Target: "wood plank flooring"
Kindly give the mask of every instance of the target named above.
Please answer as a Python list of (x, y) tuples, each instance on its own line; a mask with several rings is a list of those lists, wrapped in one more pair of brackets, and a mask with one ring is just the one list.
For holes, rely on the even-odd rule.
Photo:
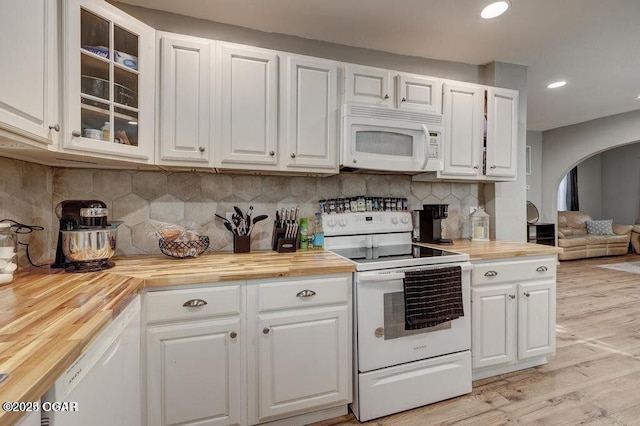
[[(640, 255), (629, 255), (561, 262), (558, 271), (557, 300), (557, 350), (546, 365), (521, 371), (476, 381), (471, 394), (364, 423), (371, 426), (472, 425), (534, 424), (541, 425), (640, 425), (640, 275), (595, 267), (604, 264), (640, 261)], [(350, 414), (345, 416), (318, 423), (314, 426), (332, 426), (361, 424)]]

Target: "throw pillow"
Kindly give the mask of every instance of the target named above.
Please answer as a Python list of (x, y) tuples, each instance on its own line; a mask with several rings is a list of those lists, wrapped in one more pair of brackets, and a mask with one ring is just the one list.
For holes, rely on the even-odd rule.
[(587, 233), (591, 235), (612, 235), (614, 234), (612, 226), (612, 220), (594, 220), (590, 221), (586, 221)]

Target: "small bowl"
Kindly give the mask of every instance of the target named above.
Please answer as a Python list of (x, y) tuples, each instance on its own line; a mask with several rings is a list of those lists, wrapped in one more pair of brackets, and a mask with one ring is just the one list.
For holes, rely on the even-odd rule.
[(84, 129), (84, 137), (94, 139), (102, 140), (103, 138), (103, 133), (101, 130), (93, 129)]

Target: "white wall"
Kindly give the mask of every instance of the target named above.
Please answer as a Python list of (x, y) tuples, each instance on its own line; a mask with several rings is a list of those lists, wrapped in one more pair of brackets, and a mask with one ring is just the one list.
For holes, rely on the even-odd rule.
[(640, 140), (640, 110), (630, 112), (602, 118), (543, 132), (542, 173), (542, 195), (541, 218), (544, 222), (557, 222), (556, 206), (557, 200), (557, 188), (560, 181), (570, 169), (588, 157), (615, 147), (626, 145)]
[(632, 144), (601, 154), (602, 160), (602, 219), (613, 219), (614, 223), (627, 224), (633, 224), (638, 223), (640, 208), (640, 144)]

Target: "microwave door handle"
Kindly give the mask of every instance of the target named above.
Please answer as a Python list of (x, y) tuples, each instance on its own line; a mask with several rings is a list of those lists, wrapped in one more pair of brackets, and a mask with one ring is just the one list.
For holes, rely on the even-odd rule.
[(425, 147), (424, 160), (421, 169), (425, 169), (427, 165), (428, 161), (429, 153), (429, 146), (430, 140), (429, 131), (426, 125), (422, 124), (421, 127), (425, 135)]

